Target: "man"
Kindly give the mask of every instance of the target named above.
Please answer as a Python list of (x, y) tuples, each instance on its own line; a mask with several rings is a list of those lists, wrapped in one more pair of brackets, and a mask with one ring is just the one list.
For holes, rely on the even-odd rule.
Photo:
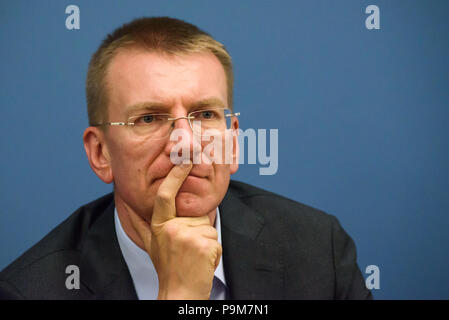
[[(238, 170), (238, 148), (236, 135), (231, 135), (232, 148), (224, 152), (220, 147), (205, 155), (206, 144), (211, 141), (226, 145), (229, 131), (236, 133), (239, 126), (237, 114), (232, 113), (233, 80), (231, 58), (223, 46), (198, 28), (182, 21), (169, 18), (141, 18), (121, 27), (106, 38), (92, 58), (89, 67), (86, 86), (89, 123), (83, 137), (86, 153), (92, 169), (103, 182), (114, 184), (114, 192), (80, 208), (36, 245), (5, 269), (0, 276), (0, 294), (2, 298), (47, 299), (360, 299), (371, 298), (356, 262), (355, 245), (335, 218), (320, 211), (246, 184), (230, 181), (230, 176)], [(180, 139), (173, 139), (174, 132), (182, 132)], [(223, 161), (222, 154), (230, 157), (231, 161)], [(80, 271), (73, 278), (70, 270)]]

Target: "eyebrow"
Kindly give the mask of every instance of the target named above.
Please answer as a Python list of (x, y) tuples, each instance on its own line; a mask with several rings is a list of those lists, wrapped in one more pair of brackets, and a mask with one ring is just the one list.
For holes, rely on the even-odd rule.
[[(169, 113), (168, 110), (170, 107), (164, 103), (154, 102), (146, 101), (148, 102), (141, 102), (130, 106), (125, 109), (128, 116), (135, 112), (144, 110), (149, 111), (161, 110), (163, 112)], [(194, 102), (188, 105), (189, 110), (192, 109), (211, 106), (215, 106), (224, 108), (228, 108), (227, 107), (224, 102), (220, 99), (215, 97), (211, 97)]]
[(190, 105), (190, 108), (194, 108), (211, 106), (215, 106), (224, 108), (228, 108), (227, 107), (220, 99), (213, 97), (212, 98), (208, 98), (195, 102)]
[(166, 110), (163, 112), (168, 112), (169, 107), (166, 105), (162, 103), (155, 102), (151, 102), (147, 101), (148, 102), (143, 102), (137, 103), (126, 108), (125, 108), (127, 116), (128, 115), (130, 115), (138, 111), (142, 111), (144, 110), (148, 111), (161, 110)]

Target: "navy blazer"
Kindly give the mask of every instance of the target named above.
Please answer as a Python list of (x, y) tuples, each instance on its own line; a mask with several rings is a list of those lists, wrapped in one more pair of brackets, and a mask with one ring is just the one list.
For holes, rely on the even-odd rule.
[[(371, 292), (365, 287), (365, 283), (356, 261), (356, 249), (353, 241), (342, 228), (335, 217), (321, 211), (264, 190), (236, 181), (231, 181), (228, 191), (219, 207), (222, 227), (223, 265), (231, 299), (372, 299)], [(114, 197), (111, 193), (81, 207), (40, 241), (7, 267), (0, 274), (0, 299), (137, 299), (132, 279), (119, 247), (114, 224)], [(68, 265), (78, 265), (80, 273), (80, 288), (68, 290), (66, 286), (66, 269)]]

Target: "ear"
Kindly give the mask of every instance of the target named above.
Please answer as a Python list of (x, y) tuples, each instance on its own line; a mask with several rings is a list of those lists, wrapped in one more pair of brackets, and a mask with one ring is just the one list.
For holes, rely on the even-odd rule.
[(239, 122), (237, 117), (233, 117), (232, 122), (231, 128), (232, 128), (233, 135), (232, 139), (233, 139), (232, 161), (230, 165), (230, 173), (231, 175), (237, 172), (237, 171), (239, 167), (239, 146), (238, 142), (239, 128)]
[(92, 169), (99, 178), (104, 182), (108, 184), (113, 181), (113, 176), (111, 166), (110, 158), (107, 146), (105, 142), (105, 137), (103, 131), (96, 127), (89, 127), (84, 131), (83, 138), (84, 146), (88, 159), (90, 165)]

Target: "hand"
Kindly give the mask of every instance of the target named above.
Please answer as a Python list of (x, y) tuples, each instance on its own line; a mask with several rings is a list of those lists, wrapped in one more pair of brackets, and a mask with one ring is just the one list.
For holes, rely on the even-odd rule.
[(210, 225), (209, 216), (197, 217), (176, 217), (175, 198), (179, 189), (191, 170), (192, 163), (176, 166), (171, 170), (159, 188), (154, 203), (151, 225), (136, 214), (130, 212), (131, 222), (144, 243), (145, 249), (150, 256), (158, 274), (159, 286), (158, 299), (209, 299), (212, 287), (214, 272), (220, 261), (222, 249), (217, 240), (218, 236), (216, 229)]

